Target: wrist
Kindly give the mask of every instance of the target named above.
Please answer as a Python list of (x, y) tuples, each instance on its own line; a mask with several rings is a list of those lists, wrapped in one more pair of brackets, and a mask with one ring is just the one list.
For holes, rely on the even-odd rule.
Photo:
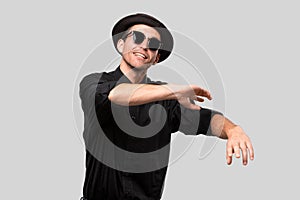
[(230, 138), (234, 136), (236, 134), (234, 133), (238, 133), (241, 131), (236, 131), (242, 128), (241, 127), (237, 125), (233, 124), (228, 127), (224, 128), (225, 133), (227, 136), (227, 138)]
[(178, 98), (178, 94), (180, 90), (179, 91), (179, 86), (177, 85), (171, 84), (168, 84), (164, 85), (160, 85), (164, 88), (164, 92), (166, 99), (171, 100), (177, 100)]

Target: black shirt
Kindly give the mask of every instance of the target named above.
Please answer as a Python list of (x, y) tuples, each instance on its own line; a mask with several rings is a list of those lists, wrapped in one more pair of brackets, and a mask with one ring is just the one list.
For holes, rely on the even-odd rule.
[[(130, 83), (129, 79), (121, 73), (120, 66), (115, 71), (91, 74), (84, 77), (80, 84), (80, 95), (82, 103), (82, 108), (84, 112), (84, 130), (83, 135), (86, 148), (86, 172), (83, 193), (84, 197), (89, 200), (117, 200), (121, 199), (152, 200), (156, 200), (161, 198), (163, 187), (168, 165), (171, 134), (178, 131), (188, 134), (196, 135), (200, 134), (211, 135), (210, 124), (211, 116), (219, 112), (204, 108), (199, 111), (191, 110), (183, 107), (175, 100), (166, 100), (153, 102), (137, 106), (122, 106), (112, 103), (108, 98), (110, 91), (117, 85), (121, 83)], [(152, 81), (146, 76), (141, 83), (154, 84), (165, 84), (165, 83)]]

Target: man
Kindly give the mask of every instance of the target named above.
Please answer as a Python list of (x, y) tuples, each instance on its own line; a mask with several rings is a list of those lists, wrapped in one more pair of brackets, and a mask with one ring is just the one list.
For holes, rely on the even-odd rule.
[(212, 99), (211, 94), (206, 90), (194, 85), (178, 85), (152, 81), (147, 76), (147, 71), (151, 66), (163, 61), (169, 56), (173, 48), (173, 37), (164, 24), (151, 16), (144, 14), (136, 14), (127, 16), (118, 21), (112, 31), (113, 40), (115, 48), (122, 56), (120, 64), (116, 71), (91, 74), (85, 77), (80, 84), (80, 95), (85, 118), (84, 131), (84, 136), (86, 148), (86, 174), (82, 199), (93, 200), (103, 199), (107, 200), (126, 199), (156, 200), (161, 198), (168, 163), (170, 139), (172, 133), (180, 131), (186, 134), (201, 134), (220, 137), (228, 140), (226, 153), (227, 163), (231, 165), (233, 154), (238, 158), (242, 157), (244, 166), (248, 161), (248, 156), (252, 161), (254, 157), (253, 147), (249, 138), (240, 127), (236, 125), (226, 118), (219, 112), (198, 106), (193, 101), (203, 102), (205, 98)]

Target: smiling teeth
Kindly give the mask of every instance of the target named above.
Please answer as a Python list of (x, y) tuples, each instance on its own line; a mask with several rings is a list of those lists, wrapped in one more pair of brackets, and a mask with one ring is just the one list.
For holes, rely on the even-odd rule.
[(140, 53), (135, 53), (136, 55), (141, 57), (145, 59), (146, 57), (146, 56)]

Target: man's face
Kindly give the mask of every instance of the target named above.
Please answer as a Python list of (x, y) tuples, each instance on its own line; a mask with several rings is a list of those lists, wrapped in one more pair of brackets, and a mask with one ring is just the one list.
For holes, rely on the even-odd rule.
[[(159, 40), (160, 41), (161, 40), (159, 32), (157, 31), (153, 28), (149, 26), (141, 24), (140, 24), (132, 26), (127, 32), (128, 34), (127, 36), (123, 41), (119, 41), (119, 44), (122, 50), (122, 57), (126, 64), (137, 69), (143, 69), (148, 68), (153, 64), (154, 64), (159, 61), (157, 60), (159, 59), (158, 50), (150, 50), (149, 47), (149, 39), (151, 38), (155, 38)], [(137, 31), (144, 34), (145, 35), (145, 39), (139, 44), (137, 44), (134, 40), (136, 37), (132, 31)]]

